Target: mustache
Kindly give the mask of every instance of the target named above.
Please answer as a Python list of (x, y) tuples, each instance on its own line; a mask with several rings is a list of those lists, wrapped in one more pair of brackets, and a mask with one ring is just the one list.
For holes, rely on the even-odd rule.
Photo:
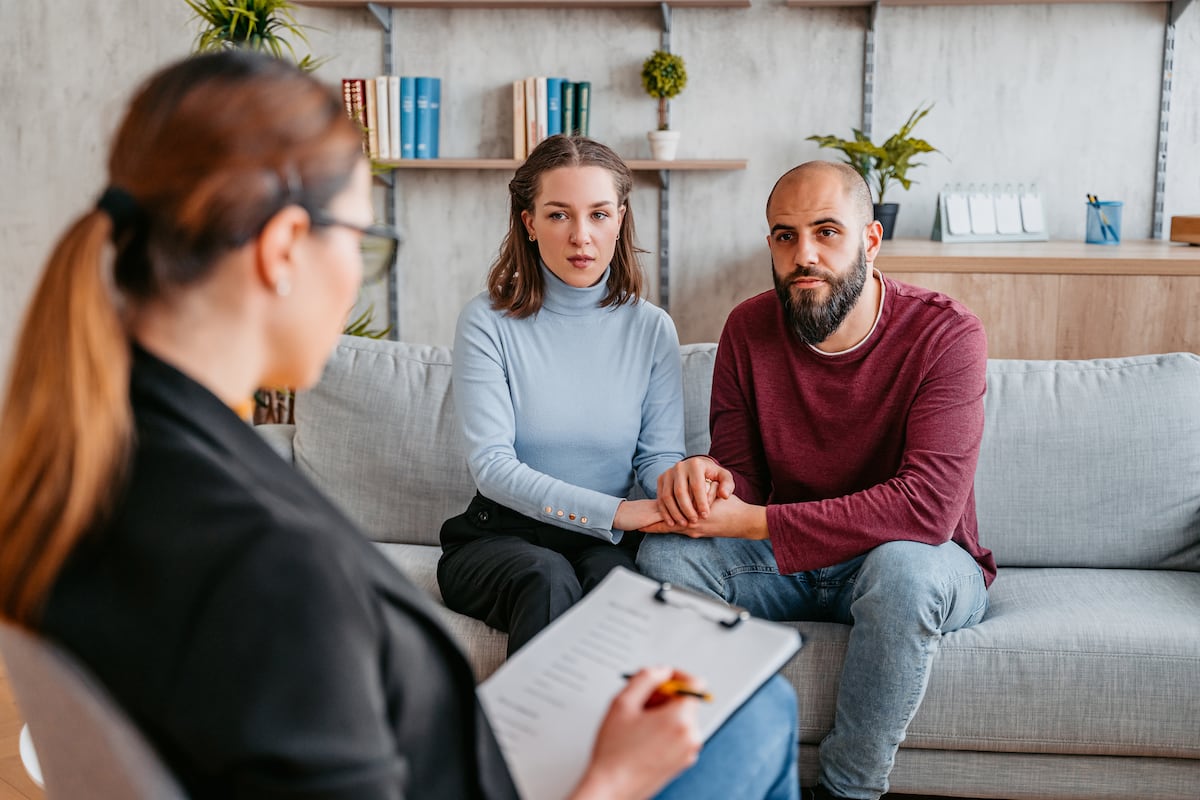
[(800, 266), (784, 277), (783, 282), (786, 285), (798, 279), (805, 278), (816, 278), (831, 283), (837, 283), (837, 276), (830, 272), (822, 269)]

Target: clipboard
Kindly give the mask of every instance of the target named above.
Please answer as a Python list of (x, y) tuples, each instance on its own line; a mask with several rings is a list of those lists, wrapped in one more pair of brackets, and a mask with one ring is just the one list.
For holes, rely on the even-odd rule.
[(793, 657), (801, 645), (800, 633), (788, 626), (753, 618), (748, 612), (617, 567), (588, 595), (527, 644), (478, 687), (478, 695), (521, 796), (527, 800), (561, 800), (575, 787), (586, 768), (597, 732), (612, 699), (627, 683), (622, 675), (652, 664), (666, 664), (701, 678), (714, 699), (699, 707), (699, 730), (705, 741), (764, 683)]

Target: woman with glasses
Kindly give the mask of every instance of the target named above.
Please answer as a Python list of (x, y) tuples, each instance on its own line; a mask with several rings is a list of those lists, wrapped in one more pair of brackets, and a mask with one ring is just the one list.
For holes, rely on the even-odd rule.
[[(442, 798), (515, 797), (514, 786), (474, 694), (472, 671), (423, 593), (393, 568), (318, 490), (288, 466), (243, 421), (256, 386), (311, 386), (318, 378), (360, 286), (363, 236), (387, 233), (371, 226), (369, 168), (338, 96), (286, 63), (242, 51), (187, 59), (152, 76), (132, 102), (110, 152), (108, 189), (60, 238), (36, 290), (21, 332), (0, 425), (0, 615), (57, 641), (85, 662), (149, 739), (193, 798)], [(698, 756), (695, 699), (645, 707), (671, 670), (647, 667), (614, 700), (575, 798), (649, 796)]]

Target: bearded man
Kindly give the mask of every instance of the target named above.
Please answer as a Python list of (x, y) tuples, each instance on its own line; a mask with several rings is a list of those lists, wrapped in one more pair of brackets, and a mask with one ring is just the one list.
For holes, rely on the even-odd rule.
[(685, 536), (646, 536), (637, 563), (647, 575), (710, 594), (767, 619), (832, 621), (851, 625), (832, 729), (819, 745), (819, 783), (805, 796), (874, 799), (885, 793), (897, 749), (923, 696), (940, 635), (980, 622), (987, 608), (987, 587), (995, 576), (994, 558), (978, 541), (973, 485), (983, 426), (986, 344), (982, 324), (968, 309), (944, 295), (891, 280), (872, 266), (883, 240), (867, 185), (855, 170), (844, 164), (811, 161), (789, 171), (777, 181), (765, 208), (775, 288), (741, 303), (728, 317), (716, 355), (710, 412), (710, 454), (683, 460), (659, 477), (658, 498), (664, 520), (651, 533), (680, 532)]

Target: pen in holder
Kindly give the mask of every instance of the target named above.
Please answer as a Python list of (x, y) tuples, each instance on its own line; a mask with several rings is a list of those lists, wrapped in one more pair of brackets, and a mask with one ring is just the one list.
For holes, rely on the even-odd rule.
[(1085, 238), (1086, 243), (1115, 245), (1120, 243), (1121, 218), (1123, 203), (1119, 201), (1100, 201), (1096, 195), (1088, 194), (1087, 198), (1088, 202)]

